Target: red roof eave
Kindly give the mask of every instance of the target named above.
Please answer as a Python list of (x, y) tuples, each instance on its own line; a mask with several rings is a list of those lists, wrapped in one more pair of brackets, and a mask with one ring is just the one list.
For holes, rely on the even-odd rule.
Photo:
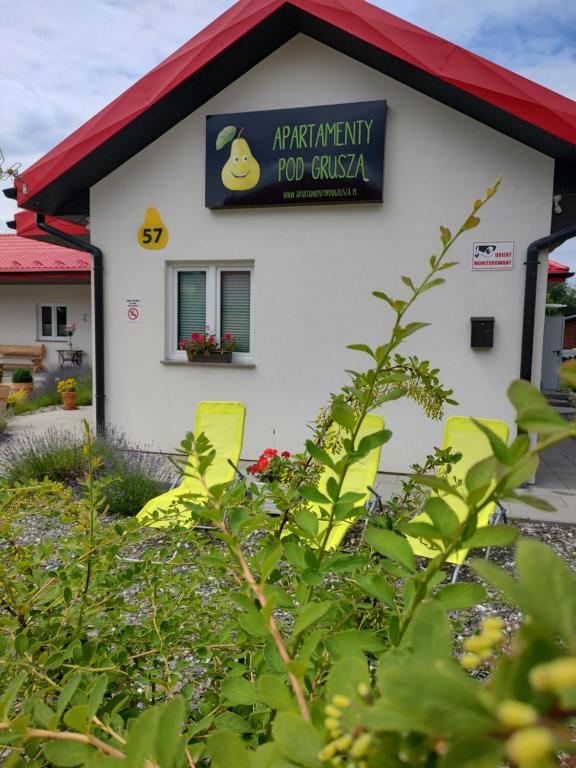
[(426, 31), (362, 0), (240, 0), (212, 23), (19, 176), (16, 182), (19, 205), (24, 206), (29, 200), (155, 104), (284, 5), (290, 5), (313, 16), (462, 90), (562, 140), (576, 146), (576, 103), (550, 90)]
[[(21, 237), (32, 239), (46, 237), (46, 233), (38, 228), (36, 224), (36, 214), (31, 211), (20, 211), (15, 214), (14, 219), (16, 226), (16, 234)], [(89, 235), (88, 230), (84, 226), (70, 222), (64, 219), (50, 216), (45, 216), (45, 223), (68, 234), (78, 237)]]

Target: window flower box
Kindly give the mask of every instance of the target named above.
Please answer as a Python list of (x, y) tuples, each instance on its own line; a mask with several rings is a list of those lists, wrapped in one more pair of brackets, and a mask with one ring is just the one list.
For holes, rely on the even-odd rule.
[(216, 351), (195, 353), (188, 351), (187, 352), (188, 361), (198, 363), (206, 362), (207, 363), (231, 363), (232, 359), (232, 351)]
[(234, 335), (230, 333), (226, 333), (222, 336), (221, 343), (218, 343), (215, 336), (208, 333), (199, 333), (193, 332), (189, 339), (184, 339), (179, 342), (179, 349), (186, 351), (187, 357), (190, 362), (225, 363), (230, 363), (232, 360), (232, 352), (234, 347), (235, 339)]

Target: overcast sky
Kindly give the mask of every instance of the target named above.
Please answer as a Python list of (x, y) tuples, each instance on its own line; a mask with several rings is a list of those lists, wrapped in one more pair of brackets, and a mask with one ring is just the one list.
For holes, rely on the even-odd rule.
[[(0, 0), (0, 145), (8, 165), (18, 161), (26, 168), (231, 5), (231, 0), (54, 0)], [(410, 0), (372, 0), (381, 7), (569, 97), (576, 100), (576, 4), (575, 0)], [(576, 245), (565, 244), (553, 257), (576, 269)], [(0, 231), (7, 231), (4, 222), (12, 218), (16, 207), (2, 195), (0, 199)]]

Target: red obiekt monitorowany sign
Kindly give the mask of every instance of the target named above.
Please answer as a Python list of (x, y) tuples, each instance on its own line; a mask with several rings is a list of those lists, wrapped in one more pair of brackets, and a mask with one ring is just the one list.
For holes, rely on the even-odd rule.
[(483, 270), (510, 270), (514, 268), (514, 242), (510, 241), (506, 241), (500, 242), (495, 241), (491, 242), (473, 243), (472, 270), (480, 271)]

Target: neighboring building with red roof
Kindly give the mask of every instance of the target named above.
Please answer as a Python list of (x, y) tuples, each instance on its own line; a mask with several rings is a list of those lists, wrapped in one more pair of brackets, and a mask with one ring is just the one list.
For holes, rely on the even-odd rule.
[(548, 283), (551, 284), (563, 283), (574, 276), (574, 272), (570, 271), (569, 267), (568, 267), (550, 259), (548, 261)]
[(68, 347), (68, 337), (65, 331), (65, 325), (73, 323), (77, 326), (72, 340), (74, 349), (82, 349), (85, 361), (90, 362), (91, 336), (91, 301), (90, 292), (91, 266), (89, 256), (84, 252), (31, 240), (12, 234), (0, 234), (0, 344), (44, 344), (46, 352), (45, 366), (55, 368), (58, 364), (57, 350)]
[[(101, 355), (101, 382), (95, 386), (102, 419), (105, 392), (107, 419), (136, 439), (170, 451), (181, 440), (183, 413), (192, 422), (195, 404), (202, 399), (243, 400), (249, 408), (243, 458), (257, 456), (275, 433), (279, 446), (298, 450), (308, 434), (305, 426), (344, 377), (341, 370), (363, 366), (358, 354), (344, 348), (353, 342), (383, 343), (390, 318), (385, 304), (369, 297), (375, 289), (397, 296), (410, 296), (401, 276), (421, 277), (437, 244), (438, 225), (457, 227), (486, 188), (502, 175), (502, 188), (481, 212), (481, 225), (458, 240), (449, 257), (460, 265), (446, 274), (447, 285), (425, 294), (411, 318), (433, 324), (410, 339), (404, 351), (431, 360), (460, 402), (457, 412), (514, 420), (505, 392), (510, 381), (520, 375), (540, 384), (548, 248), (576, 233), (576, 103), (361, 0), (241, 0), (18, 177), (10, 194), (29, 215), (16, 220), (17, 231), (32, 237), (56, 237), (54, 228), (88, 227), (94, 262), (95, 318), (102, 310), (102, 331), (95, 320), (95, 356)], [(403, 471), (441, 442), (442, 425), (428, 421), (412, 402), (397, 400), (382, 409), (388, 425), (397, 433), (392, 451), (383, 450), (383, 468)], [(231, 364), (189, 362), (178, 342), (207, 328), (219, 338), (229, 331), (238, 338)], [(102, 262), (103, 288), (97, 287)]]

